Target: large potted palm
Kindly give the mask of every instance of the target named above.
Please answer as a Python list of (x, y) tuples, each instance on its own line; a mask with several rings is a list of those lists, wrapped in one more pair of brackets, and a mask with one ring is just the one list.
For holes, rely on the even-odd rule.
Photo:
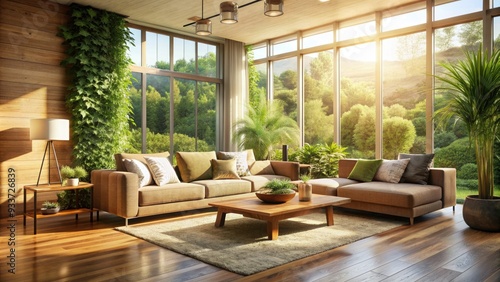
[(459, 119), (464, 123), (468, 131), (470, 144), (474, 148), (478, 171), (478, 195), (471, 195), (466, 197), (463, 208), (463, 216), (466, 223), (472, 228), (487, 231), (500, 231), (500, 198), (493, 195), (494, 189), (494, 171), (493, 167), (494, 155), (494, 143), (499, 134), (500, 122), (500, 50), (493, 51), (491, 55), (481, 47), (476, 51), (467, 51), (465, 59), (453, 63), (447, 62), (440, 65), (445, 69), (445, 73), (435, 76), (443, 84), (436, 89), (445, 91), (450, 97), (449, 103), (444, 107), (436, 111), (436, 115), (442, 123), (453, 119)]

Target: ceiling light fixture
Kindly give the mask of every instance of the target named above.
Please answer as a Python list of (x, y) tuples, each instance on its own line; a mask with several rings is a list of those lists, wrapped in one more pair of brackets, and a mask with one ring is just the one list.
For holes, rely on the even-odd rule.
[(283, 15), (283, 5), (284, 1), (282, 0), (265, 0), (264, 3), (264, 14), (267, 16), (271, 17), (275, 17)]
[(238, 22), (238, 4), (235, 2), (230, 1), (220, 2), (220, 22), (226, 24), (233, 24)]
[(195, 27), (197, 36), (198, 35), (206, 36), (211, 34), (212, 32), (212, 22), (208, 19), (204, 19), (204, 0), (202, 0), (202, 19), (196, 21), (196, 25)]

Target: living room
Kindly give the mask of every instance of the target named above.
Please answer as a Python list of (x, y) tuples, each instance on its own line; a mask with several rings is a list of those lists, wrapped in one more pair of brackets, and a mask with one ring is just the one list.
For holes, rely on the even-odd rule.
[[(169, 152), (173, 156), (183, 142), (182, 150), (238, 150), (231, 140), (232, 123), (243, 116), (246, 97), (234, 93), (244, 93), (245, 77), (235, 77), (235, 64), (231, 64), (229, 45), (252, 45), (254, 70), (258, 75), (257, 86), (269, 96), (288, 104), (286, 115), (296, 118), (302, 131), (300, 143), (337, 143), (349, 146), (352, 157), (395, 159), (394, 147), (388, 147), (390, 137), (383, 130), (384, 112), (397, 112), (398, 108), (386, 109), (395, 104), (405, 105), (405, 112), (412, 112), (417, 125), (411, 144), (398, 152), (415, 148), (417, 153), (432, 153), (441, 147), (441, 155), (436, 155), (435, 163), (450, 166), (444, 149), (464, 135), (457, 132), (451, 139), (450, 130), (434, 134), (432, 109), (444, 101), (434, 96), (432, 88), (434, 63), (437, 48), (445, 48), (441, 55), (457, 54), (456, 44), (463, 44), (460, 31), (476, 27), (474, 23), (481, 21), (479, 41), (485, 46), (493, 46), (499, 33), (500, 2), (480, 1), (388, 1), (383, 3), (339, 1), (302, 3), (290, 0), (284, 2), (284, 15), (274, 18), (263, 16), (262, 0), (241, 8), (238, 24), (223, 25), (214, 17), (211, 36), (196, 36), (191, 16), (202, 16), (202, 1), (190, 1), (181, 7), (164, 1), (117, 2), (111, 1), (45, 1), (8, 0), (1, 2), (1, 75), (0, 80), (2, 133), (0, 137), (2, 170), (0, 202), (3, 239), (8, 221), (10, 199), (15, 198), (16, 208), (17, 276), (7, 276), (6, 269), (2, 267), (0, 277), (5, 278), (89, 280), (135, 279), (140, 280), (237, 280), (334, 279), (336, 272), (348, 273), (347, 277), (360, 279), (367, 274), (397, 280), (396, 269), (426, 273), (421, 276), (405, 276), (410, 280), (429, 280), (451, 271), (453, 277), (482, 277), (476, 280), (498, 280), (498, 240), (494, 234), (474, 232), (463, 223), (460, 204), (455, 212), (445, 209), (417, 218), (414, 226), (405, 226), (309, 258), (246, 277), (201, 262), (118, 232), (114, 228), (124, 225), (122, 218), (102, 212), (98, 221), (91, 224), (84, 213), (77, 224), (72, 216), (40, 219), (37, 235), (33, 235), (32, 218), (25, 227), (21, 223), (24, 185), (34, 184), (41, 170), (41, 182), (48, 180), (48, 173), (40, 168), (46, 141), (30, 140), (30, 120), (41, 118), (71, 119), (66, 99), (71, 78), (62, 62), (66, 57), (64, 39), (58, 35), (61, 27), (70, 21), (70, 2), (100, 8), (126, 16), (136, 45), (128, 52), (134, 63), (130, 68), (137, 81), (133, 84), (134, 92), (155, 95), (164, 98), (177, 94), (189, 101), (190, 89), (199, 94), (206, 91), (215, 97), (231, 97), (198, 104), (200, 111), (196, 112), (194, 103), (186, 109), (194, 114), (179, 117), (174, 112), (162, 127), (157, 127), (142, 108), (134, 108), (135, 140), (131, 152)], [(318, 90), (312, 87), (314, 62), (318, 57), (333, 61), (331, 69), (319, 68), (332, 79), (322, 81), (331, 88), (322, 91), (319, 99), (312, 94)], [(215, 54), (216, 63), (205, 73), (177, 69), (174, 61), (206, 58), (209, 53)], [(73, 165), (76, 139), (54, 142), (60, 165)], [(374, 125), (365, 127), (369, 132), (354, 139), (356, 129), (342, 122), (359, 107), (367, 119), (356, 122), (362, 124), (374, 118)], [(443, 259), (459, 262), (471, 257), (479, 262), (460, 268), (444, 264), (429, 270), (429, 264)], [(196, 216), (196, 211), (137, 220), (141, 223)], [(204, 1), (204, 13), (207, 17), (219, 13), (219, 1)], [(375, 246), (388, 243), (391, 253), (403, 253), (379, 263), (373, 261), (389, 255)], [(15, 171), (16, 192), (8, 192), (11, 170)], [(363, 258), (351, 255), (366, 247), (374, 253)], [(356, 89), (369, 89), (369, 98), (356, 96)], [(424, 239), (422, 245), (404, 246), (411, 239)], [(195, 141), (178, 140), (174, 132), (181, 132)], [(426, 20), (433, 5), (437, 6), (434, 20)], [(365, 98), (364, 108), (348, 102)], [(462, 2), (468, 8), (450, 8), (455, 2)], [(475, 246), (462, 249), (448, 248), (456, 244)], [(150, 50), (169, 47), (170, 54)], [(414, 53), (396, 56), (405, 47)], [(445, 36), (452, 26), (457, 26), (453, 36)], [(423, 35), (424, 45), (411, 45)], [(57, 170), (52, 166), (50, 176), (57, 180)], [(411, 61), (410, 65), (398, 66), (398, 60)], [(418, 20), (412, 21), (397, 16), (406, 14)], [(160, 24), (165, 17), (172, 17), (172, 23)], [(157, 147), (148, 131), (161, 141)], [(198, 131), (188, 127), (189, 123), (198, 123)], [(417, 89), (418, 96), (412, 97), (408, 89)], [(167, 16), (166, 9), (175, 10), (175, 16)], [(49, 197), (42, 194), (37, 202), (42, 202)], [(312, 112), (322, 112), (316, 120)], [(286, 77), (291, 74), (293, 79), (287, 83)], [(313, 111), (314, 105), (325, 110)], [(323, 80), (316, 71), (316, 81)], [(297, 97), (290, 103), (290, 93)], [(457, 150), (459, 143), (447, 150)], [(437, 37), (431, 41), (433, 30)], [(172, 102), (170, 110), (178, 107)], [(6, 242), (2, 250), (9, 250)], [(460, 12), (447, 14), (455, 9)]]

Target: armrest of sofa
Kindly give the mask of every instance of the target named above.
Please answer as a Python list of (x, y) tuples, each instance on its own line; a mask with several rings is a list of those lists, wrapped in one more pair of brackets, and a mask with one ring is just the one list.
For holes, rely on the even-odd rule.
[(300, 166), (299, 162), (279, 161), (271, 161), (271, 165), (276, 175), (280, 175), (285, 176), (289, 178), (293, 181), (299, 179), (300, 170)]
[(91, 173), (91, 183), (94, 184), (94, 207), (117, 215), (125, 218), (136, 217), (138, 212), (139, 195), (138, 191), (139, 187), (139, 182), (138, 175), (134, 173), (114, 170), (93, 170)]
[(443, 208), (457, 205), (456, 204), (456, 168), (430, 168), (429, 183), (427, 184), (436, 185), (442, 187)]

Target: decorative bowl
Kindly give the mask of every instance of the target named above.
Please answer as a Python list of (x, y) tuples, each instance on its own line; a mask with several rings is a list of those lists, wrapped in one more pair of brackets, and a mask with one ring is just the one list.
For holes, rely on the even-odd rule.
[(262, 201), (266, 203), (284, 203), (289, 201), (294, 198), (296, 193), (294, 191), (293, 193), (287, 194), (271, 194), (259, 193), (255, 193), (258, 198)]

